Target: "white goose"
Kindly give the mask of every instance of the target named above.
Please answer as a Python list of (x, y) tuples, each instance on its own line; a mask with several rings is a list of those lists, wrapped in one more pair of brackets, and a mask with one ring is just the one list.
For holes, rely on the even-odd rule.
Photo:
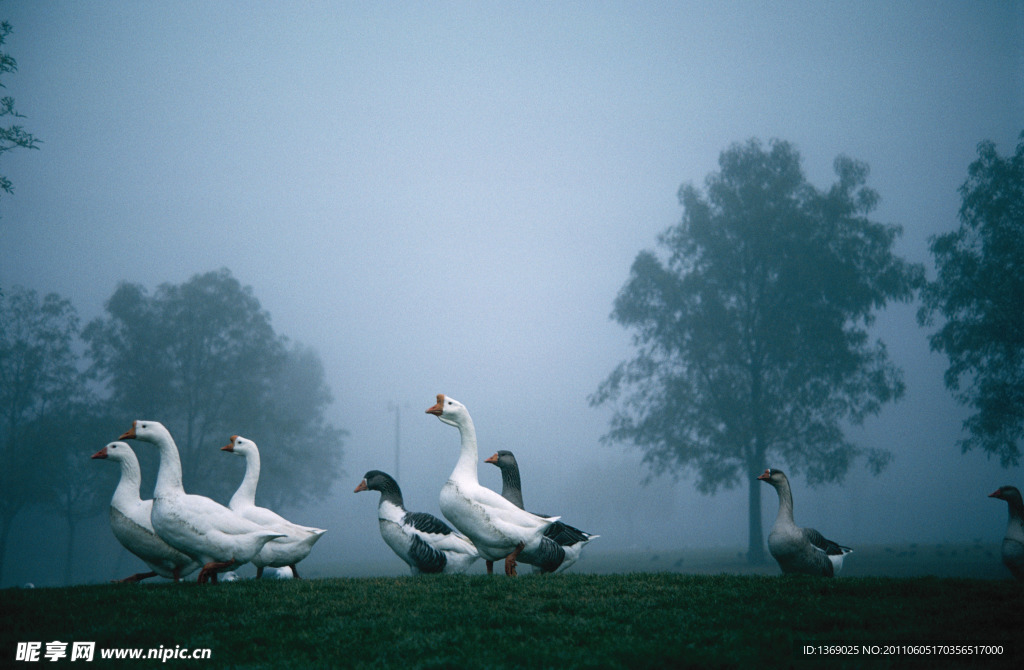
[(255, 495), (261, 468), (259, 452), (255, 442), (234, 434), (228, 444), (220, 449), (244, 457), (246, 464), (245, 474), (239, 487), (228, 503), (228, 507), (248, 520), (281, 533), (285, 535), (267, 543), (251, 561), (257, 568), (257, 578), (261, 578), (265, 567), (290, 567), (295, 578), (300, 578), (295, 565), (308, 556), (313, 546), (327, 530), (294, 524), (269, 509), (255, 505)]
[(107, 459), (120, 463), (120, 479), (112, 498), (109, 510), (111, 528), (115, 536), (124, 547), (142, 560), (151, 568), (150, 572), (135, 574), (116, 582), (134, 583), (157, 575), (177, 581), (198, 569), (201, 565), (190, 557), (167, 544), (154, 532), (151, 520), (152, 500), (143, 500), (140, 496), (141, 473), (137, 457), (127, 443), (117, 441), (110, 443), (90, 457), (94, 459)]
[(779, 469), (768, 469), (756, 479), (766, 482), (775, 488), (779, 497), (779, 509), (777, 517), (768, 538), (769, 549), (772, 556), (776, 559), (784, 573), (798, 573), (831, 577), (839, 574), (846, 554), (853, 550), (825, 538), (817, 530), (796, 526), (793, 517), (793, 503), (790, 485), (787, 476)]
[(366, 473), (354, 492), (377, 491), (381, 493), (378, 506), (378, 516), (381, 535), (396, 554), (409, 565), (413, 575), (425, 573), (463, 574), (480, 556), (473, 543), (435, 516), (422, 512), (408, 512), (404, 507), (403, 497), (398, 483), (388, 474), (376, 469)]
[(1019, 490), (1012, 486), (1003, 486), (988, 496), (1001, 499), (1008, 503), (1009, 517), (1007, 529), (1001, 548), (1002, 560), (1006, 566), (1017, 579), (1024, 579), (1024, 500)]
[[(557, 520), (545, 532), (545, 536), (537, 555), (531, 555), (524, 552), (520, 552), (519, 561), (533, 565), (537, 571), (544, 573), (554, 573), (564, 571), (578, 560), (583, 548), (592, 540), (600, 536), (583, 531)], [(500, 469), (502, 480), (501, 496), (524, 510), (519, 466), (513, 452), (506, 450), (500, 450), (484, 461), (495, 465)]]
[(278, 531), (260, 526), (242, 517), (228, 508), (206, 497), (185, 493), (182, 485), (180, 457), (175, 443), (168, 430), (157, 421), (137, 420), (120, 439), (138, 439), (155, 445), (159, 449), (160, 463), (155, 487), (151, 519), (154, 530), (165, 542), (203, 564), (198, 579), (199, 583), (216, 582), (218, 572), (226, 571), (252, 560), (266, 543), (284, 535)]
[(477, 467), (478, 452), (475, 428), (467, 409), (460, 402), (438, 393), (437, 403), (425, 411), (436, 416), (443, 422), (459, 429), (461, 441), (460, 456), (452, 473), (440, 492), (440, 509), (448, 521), (471, 540), (487, 563), (488, 573), (492, 571), (493, 561), (505, 559), (505, 575), (516, 576), (516, 560), (521, 551), (537, 552), (547, 529), (559, 517), (540, 517), (521, 509), (495, 492), (479, 484)]

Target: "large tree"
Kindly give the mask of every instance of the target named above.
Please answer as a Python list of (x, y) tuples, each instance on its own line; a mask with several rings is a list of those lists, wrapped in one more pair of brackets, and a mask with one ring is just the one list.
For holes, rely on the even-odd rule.
[(0, 580), (10, 529), (14, 518), (29, 505), (47, 502), (47, 485), (56, 468), (53, 443), (47, 436), (46, 427), (61, 422), (75, 404), (81, 401), (85, 392), (75, 349), (79, 324), (77, 312), (68, 300), (52, 293), (41, 298), (35, 291), (15, 286), (5, 294), (0, 294)]
[(744, 482), (748, 484), (750, 562), (764, 561), (759, 473), (781, 461), (792, 471), (803, 473), (811, 484), (841, 480), (856, 457), (864, 455), (877, 473), (892, 454), (857, 446), (844, 436), (844, 421), (858, 423), (904, 393), (900, 370), (890, 363), (884, 344), (868, 334), (876, 311), (891, 300), (910, 300), (923, 278), (923, 268), (896, 257), (892, 248), (901, 228), (872, 221), (867, 217), (879, 200), (877, 193), (866, 186), (867, 165), (841, 156), (833, 163), (838, 180), (824, 192), (806, 182), (798, 152), (787, 141), (749, 142), (732, 146), (720, 155), (718, 172), (708, 175), (704, 192), (685, 183), (679, 190), (683, 219), (658, 237), (665, 254), (644, 250), (637, 255), (628, 279), (615, 300), (612, 318), (634, 332), (635, 358), (621, 363), (591, 397), (591, 404), (611, 403), (615, 409), (605, 440), (639, 446), (652, 473), (694, 471), (698, 490), (706, 494)]
[(937, 314), (945, 320), (941, 328), (930, 336), (930, 347), (950, 358), (944, 381), (957, 399), (974, 411), (964, 422), (968, 435), (959, 442), (963, 452), (976, 448), (999, 457), (1003, 467), (1020, 465), (1020, 440), (1024, 429), (1024, 136), (1022, 132), (1014, 155), (1001, 158), (990, 140), (978, 145), (978, 158), (969, 166), (968, 177), (961, 189), (960, 228), (931, 239), (930, 246), (937, 268), (937, 278), (922, 290), (923, 305), (918, 315), (921, 325), (932, 325)]
[[(112, 406), (123, 415), (125, 430), (133, 419), (161, 420), (171, 430), (180, 451), (186, 488), (225, 500), (239, 485), (241, 461), (219, 451), (232, 434), (241, 434), (259, 444), (264, 465), (259, 491), (261, 499), (296, 505), (324, 495), (340, 469), (342, 432), (326, 421), (323, 414), (332, 400), (315, 352), (294, 346), (273, 330), (270, 318), (249, 287), (243, 287), (226, 269), (197, 275), (181, 285), (163, 284), (151, 296), (142, 285), (123, 283), (106, 304), (107, 317), (93, 320), (83, 332), (97, 377), (109, 386)], [(137, 448), (141, 460), (147, 457), (147, 451)]]

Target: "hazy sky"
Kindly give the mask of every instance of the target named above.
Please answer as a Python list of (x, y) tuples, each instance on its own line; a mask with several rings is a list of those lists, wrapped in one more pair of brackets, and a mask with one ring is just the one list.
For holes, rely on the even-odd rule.
[[(62, 2), (9, 0), (0, 12), (15, 27), (5, 46), (20, 68), (3, 81), (42, 149), (6, 154), (0, 165), (17, 190), (0, 201), (0, 286), (17, 284), (70, 297), (85, 321), (97, 316), (120, 280), (155, 286), (224, 267), (253, 289), (279, 332), (318, 350), (336, 399), (330, 418), (348, 431), (344, 479), (331, 499), (296, 521), (335, 529), (319, 546), (354, 560), (368, 551), (386, 551), (376, 533), (375, 500), (350, 494), (366, 469), (394, 470), (395, 415), (388, 403), (401, 408), (401, 482), (409, 507), (437, 513), (437, 493), (458, 456), (457, 431), (423, 413), (440, 391), (465, 402), (477, 423), (482, 458), (501, 447), (516, 451), (523, 470), (526, 504), (602, 535), (603, 546), (745, 545), (746, 486), (707, 499), (693, 492), (692, 477), (663, 477), (644, 488), (637, 452), (599, 445), (610, 411), (588, 407), (587, 397), (616, 364), (631, 354), (629, 334), (607, 318), (635, 255), (682, 215), (675, 195), (682, 182), (701, 184), (728, 145), (754, 137), (788, 139), (801, 151), (807, 177), (822, 189), (833, 181), (832, 160), (841, 153), (867, 162), (882, 202), (874, 218), (905, 226), (897, 252), (932, 269), (926, 239), (957, 226), (958, 193), (979, 141), (992, 139), (1005, 156), (1024, 127), (1024, 3), (1020, 2), (215, 2)], [(984, 497), (1002, 483), (1024, 484), (1021, 469), (1005, 472), (979, 454), (960, 455), (955, 445), (963, 415), (941, 385), (945, 359), (930, 353), (911, 306), (891, 309), (878, 322), (895, 361), (906, 369), (908, 396), (858, 433), (865, 445), (892, 448), (897, 460), (878, 480), (854, 471), (846, 484), (813, 491), (795, 480), (796, 519), (852, 546), (884, 540), (999, 538), (1005, 526), (1005, 505)], [(766, 529), (776, 513), (775, 493), (764, 487)], [(497, 469), (482, 465), (481, 481), (500, 487)]]

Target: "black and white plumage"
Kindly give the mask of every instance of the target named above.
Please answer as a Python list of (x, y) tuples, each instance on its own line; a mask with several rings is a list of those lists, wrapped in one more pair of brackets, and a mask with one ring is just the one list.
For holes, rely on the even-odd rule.
[(845, 556), (853, 550), (825, 538), (817, 530), (796, 526), (793, 517), (793, 500), (788, 477), (779, 469), (768, 469), (756, 479), (766, 482), (775, 488), (779, 497), (779, 509), (777, 517), (768, 538), (769, 551), (779, 564), (783, 572), (787, 574), (795, 573), (831, 577), (840, 573)]
[(472, 563), (479, 558), (478, 550), (469, 540), (436, 516), (422, 512), (410, 512), (405, 509), (401, 490), (395, 479), (383, 471), (373, 470), (366, 473), (355, 492), (371, 490), (381, 492), (378, 508), (378, 518), (382, 537), (395, 553), (410, 566), (412, 574), (431, 573), (457, 574), (465, 572)]
[(1007, 530), (1001, 547), (1002, 561), (1017, 579), (1024, 579), (1024, 500), (1019, 490), (1012, 486), (1002, 486), (988, 496), (1006, 501), (1008, 505), (1009, 515)]
[[(538, 572), (549, 573), (564, 571), (577, 561), (583, 548), (591, 540), (600, 536), (582, 531), (559, 520), (550, 525), (545, 532), (540, 548), (533, 552), (520, 552), (519, 561), (533, 565)], [(513, 452), (506, 450), (500, 450), (484, 461), (495, 465), (500, 469), (502, 480), (502, 488), (501, 495), (521, 509), (525, 509), (522, 496), (521, 478), (518, 464)], [(549, 516), (542, 514), (538, 516)]]

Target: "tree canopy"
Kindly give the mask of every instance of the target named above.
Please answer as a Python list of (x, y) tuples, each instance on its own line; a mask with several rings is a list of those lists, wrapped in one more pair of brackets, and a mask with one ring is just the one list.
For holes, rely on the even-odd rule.
[(159, 420), (170, 429), (179, 448), (186, 488), (225, 499), (237, 488), (241, 477), (240, 463), (218, 451), (234, 433), (243, 435), (259, 445), (264, 466), (259, 491), (261, 502), (296, 505), (325, 494), (332, 480), (339, 474), (343, 432), (326, 421), (323, 413), (332, 400), (318, 356), (275, 333), (270, 320), (249, 287), (244, 287), (225, 269), (194, 276), (182, 285), (162, 284), (151, 296), (142, 285), (122, 283), (106, 304), (107, 317), (94, 320), (83, 331), (93, 363), (92, 373), (110, 389), (111, 401), (124, 418), (125, 430), (133, 419)]
[(930, 239), (938, 277), (924, 288), (918, 318), (922, 325), (932, 325), (937, 314), (944, 319), (942, 326), (929, 337), (932, 350), (944, 353), (950, 361), (943, 381), (958, 400), (974, 411), (963, 423), (968, 435), (959, 442), (964, 452), (977, 448), (999, 458), (1003, 467), (1019, 465), (1021, 457), (1020, 441), (1024, 426), (1024, 133), (1021, 133), (1014, 155), (1001, 158), (992, 142), (986, 141), (978, 145), (978, 158), (969, 166), (968, 177), (960, 189), (962, 200), (959, 229)]
[[(5, 126), (0, 126), (0, 155), (17, 148), (39, 149), (40, 141), (24, 129), (22, 125), (16, 123)], [(25, 118), (16, 111), (13, 97), (5, 96), (0, 99), (0, 117)], [(0, 75), (17, 72), (17, 62), (7, 51), (0, 51)], [(7, 36), (14, 30), (6, 20), (0, 23), (0, 47), (4, 46)], [(9, 194), (13, 192), (13, 184), (6, 176), (0, 175), (0, 190)], [(2, 82), (0, 88), (5, 88)]]
[(781, 460), (812, 483), (840, 480), (857, 457), (865, 455), (875, 472), (884, 467), (891, 453), (858, 447), (843, 436), (843, 421), (860, 422), (905, 392), (900, 371), (889, 360), (885, 346), (868, 334), (876, 311), (891, 300), (909, 301), (923, 279), (923, 268), (896, 257), (892, 248), (901, 228), (872, 221), (867, 216), (878, 204), (879, 194), (865, 186), (869, 167), (842, 155), (833, 162), (837, 181), (824, 192), (806, 182), (798, 151), (788, 142), (734, 144), (720, 155), (718, 172), (707, 176), (704, 191), (685, 183), (679, 190), (683, 219), (657, 238), (664, 253), (640, 251), (615, 302), (611, 318), (634, 332), (635, 358), (621, 363), (591, 397), (591, 404), (611, 403), (615, 409), (605, 441), (639, 446), (652, 473), (693, 471), (698, 489), (706, 493), (747, 481), (750, 519), (750, 561), (764, 560), (758, 474)]

